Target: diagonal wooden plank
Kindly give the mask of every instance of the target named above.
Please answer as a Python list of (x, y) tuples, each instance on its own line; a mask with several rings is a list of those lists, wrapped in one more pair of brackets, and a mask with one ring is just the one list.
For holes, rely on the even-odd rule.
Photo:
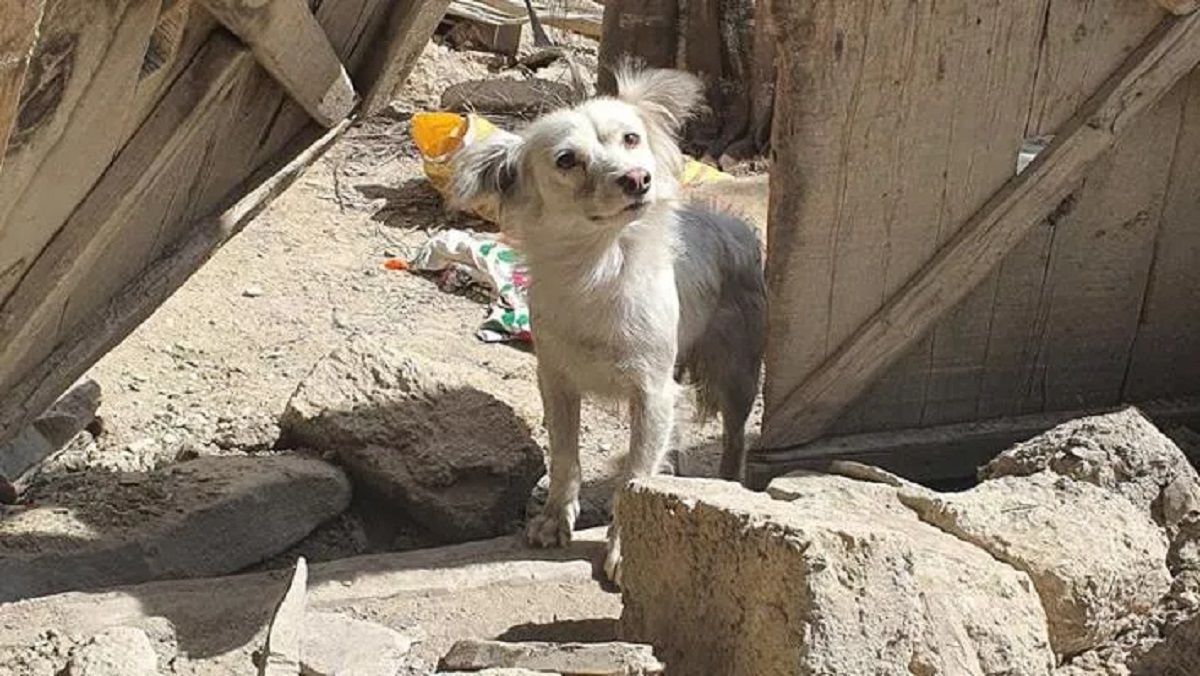
[(1066, 200), (1086, 176), (1090, 167), (1114, 145), (1126, 128), (1200, 62), (1200, 14), (1165, 20), (1067, 124), (1048, 149), (1024, 172), (1010, 181), (962, 226), (938, 253), (875, 314), (814, 372), (766, 412), (760, 448), (775, 448), (806, 443), (822, 436), (840, 413), (872, 384), (879, 374), (925, 334), (945, 312), (963, 299), (1044, 216)]
[(248, 45), (258, 61), (287, 92), (317, 122), (327, 127), (333, 126), (350, 114), (358, 98), (348, 74), (322, 28), (304, 0), (204, 0), (206, 8), (226, 27)]
[(450, 0), (408, 0), (394, 4), (382, 39), (376, 41), (376, 45), (363, 65), (361, 81), (370, 83), (370, 88), (365, 97), (361, 112), (364, 116), (374, 114), (388, 104), (395, 92), (405, 81), (447, 10)]
[(26, 72), (36, 40), (46, 0), (16, 0), (0, 4), (0, 169), (2, 169), (9, 136), (17, 118), (17, 113)]

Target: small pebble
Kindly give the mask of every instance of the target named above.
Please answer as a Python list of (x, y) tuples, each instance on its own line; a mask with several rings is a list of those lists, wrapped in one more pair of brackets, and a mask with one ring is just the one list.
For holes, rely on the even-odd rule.
[(261, 296), (264, 294), (264, 290), (260, 286), (254, 285), (248, 287), (243, 291), (242, 296), (250, 298), (256, 298)]

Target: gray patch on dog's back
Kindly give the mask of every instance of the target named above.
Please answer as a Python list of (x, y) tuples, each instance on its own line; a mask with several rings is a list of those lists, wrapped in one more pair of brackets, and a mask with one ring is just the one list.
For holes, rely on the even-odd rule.
[(734, 470), (730, 463), (744, 463), (744, 428), (758, 391), (765, 339), (765, 290), (760, 243), (756, 229), (743, 220), (701, 204), (684, 205), (678, 212), (680, 251), (675, 264), (675, 276), (680, 299), (679, 354), (676, 377), (696, 383), (701, 414), (708, 417), (719, 411), (723, 421), (725, 454), (721, 472), (727, 476)]

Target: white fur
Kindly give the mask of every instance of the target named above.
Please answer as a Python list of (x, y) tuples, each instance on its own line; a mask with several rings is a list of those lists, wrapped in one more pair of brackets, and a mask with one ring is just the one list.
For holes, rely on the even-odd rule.
[[(550, 546), (568, 543), (577, 516), (580, 484), (579, 439), (580, 397), (591, 394), (628, 401), (631, 420), (631, 439), (621, 481), (652, 474), (659, 466), (672, 433), (677, 386), (673, 378), (679, 350), (680, 301), (676, 286), (678, 175), (684, 163), (673, 136), (700, 99), (700, 83), (690, 76), (668, 70), (640, 73), (622, 72), (618, 79), (621, 94), (614, 98), (598, 98), (536, 120), (519, 136), (501, 136), (463, 150), (456, 166), (455, 193), (460, 204), (499, 196), (503, 225), (521, 242), (531, 273), (530, 303), (540, 386), (551, 448), (550, 493), (543, 513), (528, 524), (527, 537), (533, 545)], [(620, 544), (616, 525), (610, 531), (606, 571), (619, 584)], [(649, 191), (640, 196), (628, 194), (619, 181), (631, 171), (650, 175)], [(564, 153), (573, 153), (579, 165), (564, 169), (558, 163)]]

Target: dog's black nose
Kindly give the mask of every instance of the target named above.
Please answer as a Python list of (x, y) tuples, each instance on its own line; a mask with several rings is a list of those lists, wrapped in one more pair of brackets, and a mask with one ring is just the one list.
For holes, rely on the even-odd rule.
[(634, 169), (627, 172), (618, 178), (616, 182), (621, 187), (625, 194), (632, 196), (641, 196), (646, 194), (650, 190), (651, 177), (648, 171), (641, 169)]

